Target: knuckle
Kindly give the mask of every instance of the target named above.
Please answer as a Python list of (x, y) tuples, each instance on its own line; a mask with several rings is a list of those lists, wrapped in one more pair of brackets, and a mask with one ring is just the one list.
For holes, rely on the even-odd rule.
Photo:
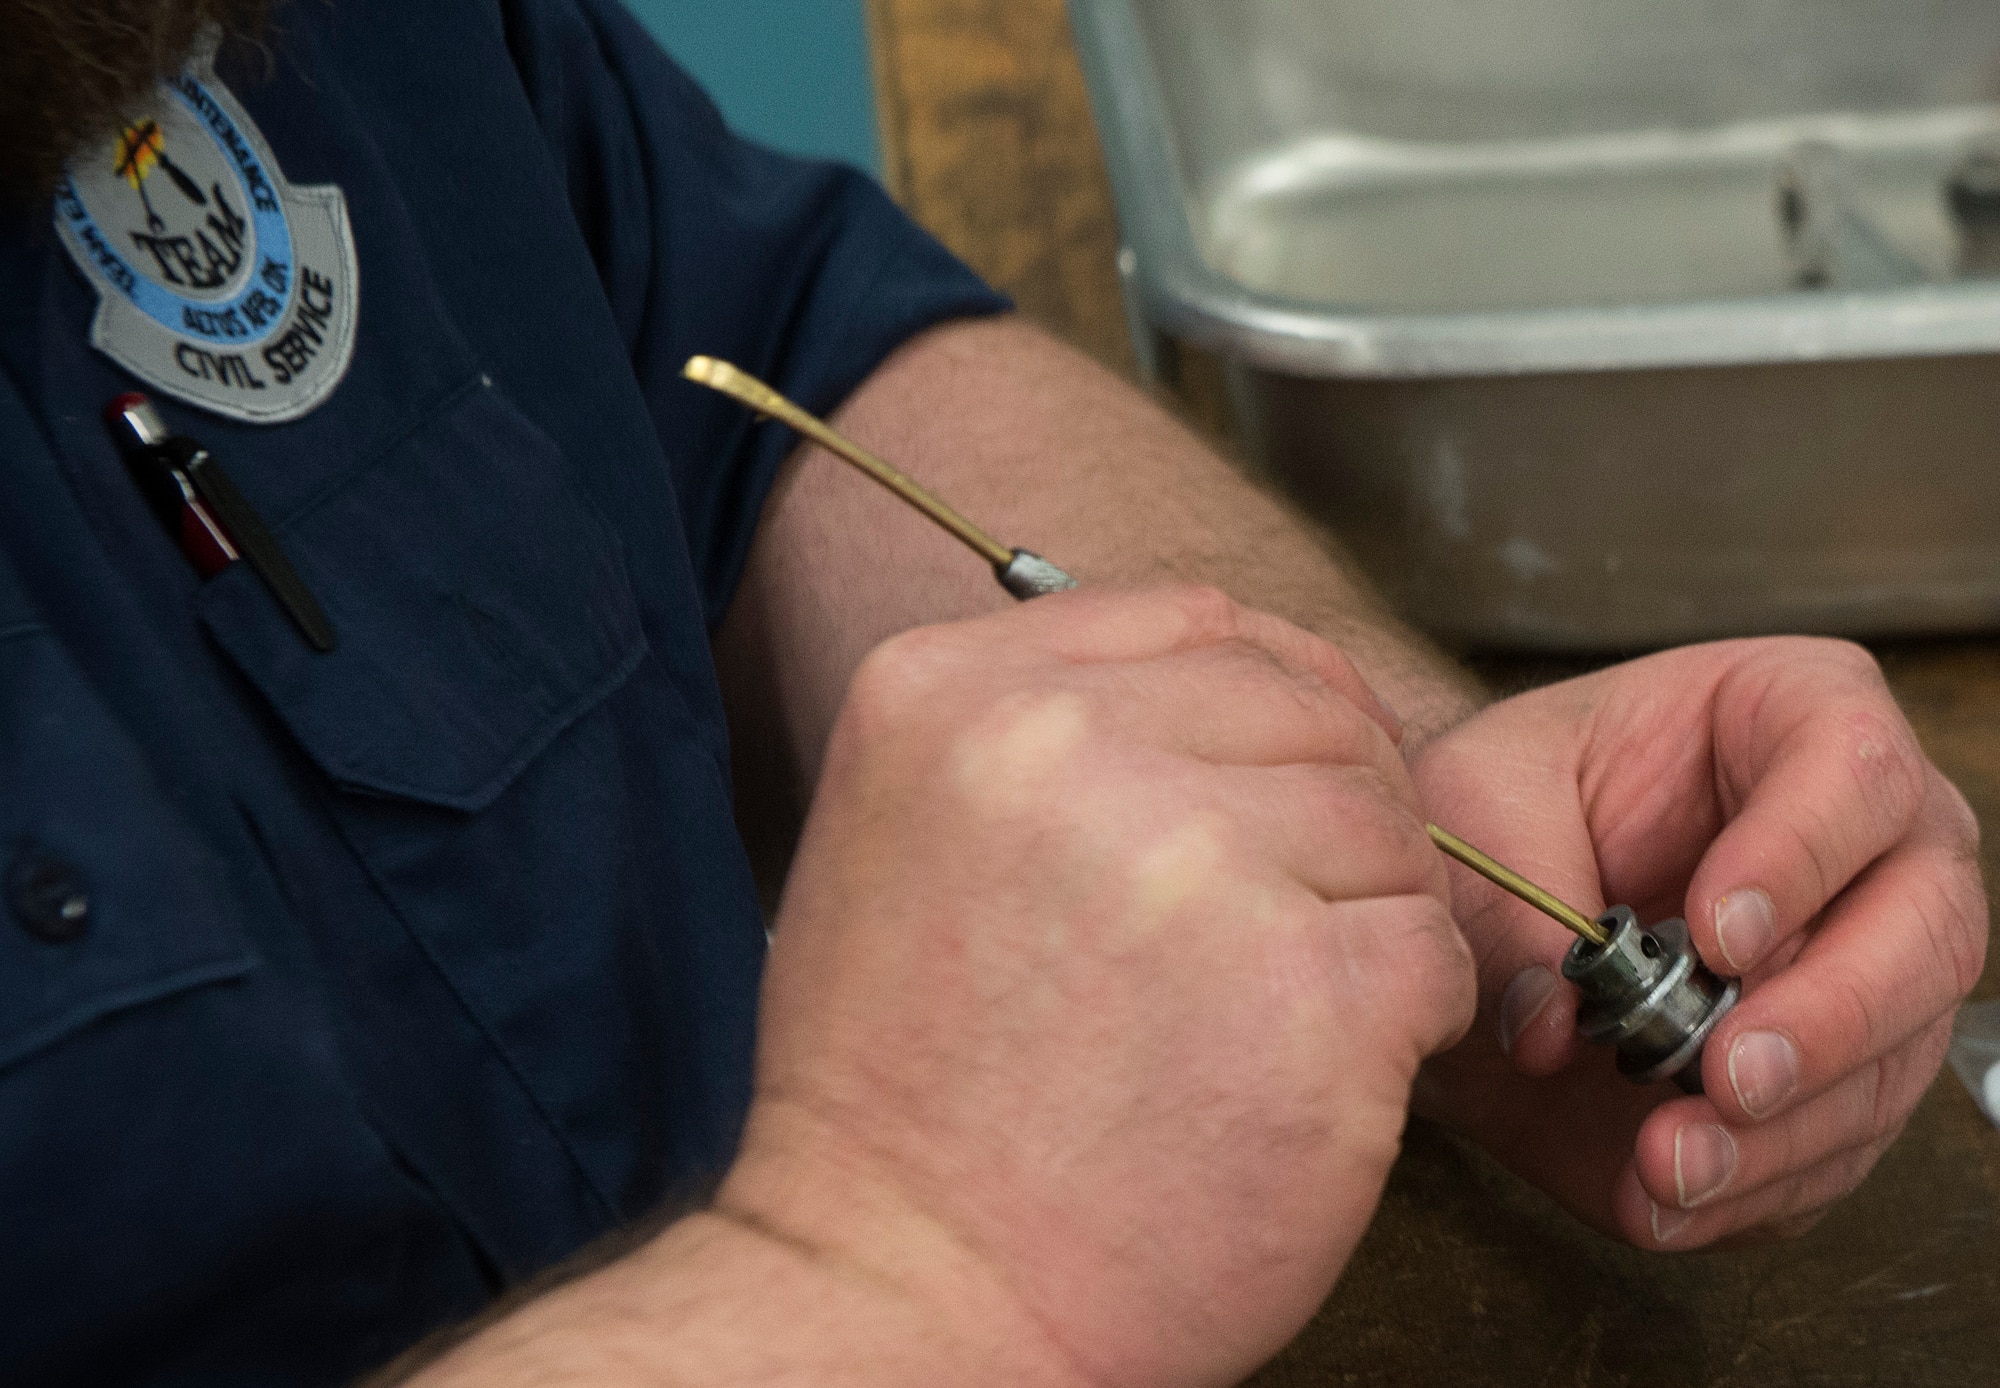
[(1867, 648), (1851, 640), (1827, 637), (1795, 637), (1783, 642), (1788, 646), (1797, 645), (1800, 655), (1807, 655), (1843, 674), (1874, 686), (1887, 687), (1879, 662)]
[(1394, 777), (1391, 770), (1370, 764), (1350, 765), (1323, 764), (1304, 769), (1306, 828), (1312, 840), (1331, 852), (1367, 860), (1370, 880), (1381, 881), (1389, 894), (1427, 891), (1438, 859), (1406, 784)]
[(1954, 999), (1962, 999), (1970, 995), (1984, 976), (1990, 932), (1983, 906), (1976, 914), (1954, 911), (1950, 925), (1943, 929), (1943, 953)]
[(1463, 1032), (1472, 1024), (1478, 1003), (1477, 978), (1472, 953), (1446, 906), (1429, 894), (1404, 897), (1406, 909), (1398, 913), (1402, 928), (1378, 943), (1384, 952), (1384, 963), (1404, 985), (1404, 994), (1417, 1000), (1416, 1005), (1428, 1013), (1440, 1042)]
[(864, 658), (851, 680), (847, 698), (847, 713), (867, 730), (896, 726), (925, 705), (935, 693), (947, 666), (949, 637), (939, 628), (919, 628), (896, 635), (879, 645)]
[(1883, 701), (1870, 700), (1848, 707), (1844, 717), (1844, 749), (1851, 775), (1886, 820), (1902, 821), (1914, 818), (1926, 798), (1930, 765), (1907, 722), (1890, 702), (1885, 710)]
[(1870, 1062), (1842, 1078), (1827, 1094), (1804, 1105), (1756, 1132), (1757, 1164), (1772, 1182), (1790, 1182), (1777, 1187), (1789, 1200), (1799, 1184), (1836, 1155), (1877, 1138), (1885, 1107), (1882, 1095), (1884, 1079), (1880, 1062)]
[(1015, 692), (970, 716), (954, 721), (945, 738), (944, 763), (959, 794), (984, 818), (1074, 821), (1094, 798), (1089, 791), (1118, 791), (1119, 781), (1100, 782), (1079, 770), (1080, 758), (1095, 737), (1090, 709), (1082, 695), (1059, 689)]
[(1948, 1020), (1879, 1062), (1880, 1080), (1869, 1129), (1863, 1140), (1879, 1152), (1900, 1138), (1917, 1106), (1943, 1062), (1951, 1034)]
[(1345, 650), (1312, 632), (1302, 632), (1302, 647), (1330, 677), (1349, 679), (1358, 683), (1366, 682), (1358, 666)]
[(1457, 977), (1469, 986), (1473, 983), (1471, 952), (1445, 904), (1426, 893), (1412, 898), (1411, 925), (1407, 938), (1421, 945), (1423, 953), (1431, 958), (1441, 973)]
[[(1977, 985), (1983, 975), (1988, 934), (1982, 895), (1956, 892), (1950, 879), (1932, 879), (1926, 882), (1924, 890), (1911, 896), (1911, 904), (1923, 942), (1930, 956), (1930, 970), (1954, 1000), (1968, 995)], [(1970, 902), (1975, 900), (1981, 904), (1975, 909)]]
[(1753, 639), (1745, 645), (1754, 653), (1749, 665), (1763, 675), (1780, 672), (1808, 679), (1823, 690), (1846, 692), (1855, 690), (1886, 691), (1888, 684), (1878, 661), (1867, 648), (1854, 641), (1836, 637), (1789, 635)]
[(1813, 1172), (1799, 1172), (1785, 1178), (1779, 1183), (1769, 1224), (1782, 1225), (1821, 1208), (1824, 1202), (1812, 1199)]
[(1836, 972), (1830, 970), (1824, 980), (1824, 1015), (1828, 1022), (1827, 1033), (1840, 1037), (1843, 1046), (1850, 1055), (1873, 1055), (1881, 1051), (1885, 1030), (1885, 1020), (1877, 993), (1870, 985), (1844, 968)]
[(1845, 883), (1846, 875), (1841, 867), (1838, 851), (1841, 829), (1829, 819), (1823, 806), (1816, 804), (1800, 804), (1785, 822), (1785, 828), (1793, 839), (1799, 856), (1811, 878), (1810, 894), (1813, 901), (1828, 901)]
[(1860, 1105), (1865, 1118), (1861, 1128), (1861, 1140), (1871, 1142), (1892, 1138), (1900, 1130), (1904, 1117), (1897, 1102), (1898, 1096), (1893, 1085), (1889, 1083), (1886, 1060), (1880, 1058), (1863, 1068), (1860, 1078), (1861, 1082)]
[(1815, 1207), (1822, 1209), (1844, 1199), (1858, 1190), (1872, 1172), (1887, 1146), (1885, 1142), (1870, 1145), (1835, 1161), (1822, 1180), (1814, 1182), (1810, 1193)]
[(1254, 686), (1284, 700), (1300, 715), (1308, 719), (1331, 721), (1345, 726), (1349, 716), (1347, 702), (1331, 687), (1308, 671), (1289, 665), (1268, 649), (1247, 637), (1235, 636), (1220, 643), (1220, 649)]
[[(1244, 851), (1240, 833), (1227, 816), (1195, 810), (1171, 816), (1149, 832), (1121, 837), (1111, 853), (1117, 876), (1123, 877), (1128, 905), (1124, 915), (1126, 932), (1137, 937), (1150, 936), (1151, 930), (1130, 931), (1133, 922), (1157, 925), (1199, 904), (1211, 908), (1219, 904), (1219, 893), (1232, 893), (1231, 910), (1246, 911), (1242, 888)], [(1288, 914), (1285, 905), (1268, 903), (1246, 913), (1280, 922)]]
[(1340, 788), (1343, 799), (1351, 804), (1362, 805), (1393, 823), (1414, 841), (1425, 836), (1406, 780), (1395, 774), (1394, 770), (1371, 762), (1326, 768), (1326, 774), (1330, 782)]
[(1162, 600), (1185, 622), (1190, 638), (1212, 640), (1232, 638), (1239, 630), (1241, 609), (1225, 592), (1211, 585), (1196, 583), (1177, 583), (1159, 589)]
[[(1389, 849), (1384, 855), (1382, 869), (1393, 890), (1400, 893), (1419, 894), (1434, 897), (1449, 917), (1449, 893), (1441, 861), (1418, 820), (1404, 811), (1392, 810), (1384, 818)], [(1458, 938), (1459, 932), (1454, 924), (1451, 934)]]
[(1959, 788), (1939, 775), (1936, 780), (1944, 799), (1943, 813), (1948, 845), (1955, 858), (1976, 876), (1983, 833), (1979, 819), (1967, 798)]
[(1907, 1045), (1887, 1063), (1888, 1081), (1895, 1086), (1898, 1094), (1891, 1116), (1892, 1122), (1880, 1136), (1885, 1146), (1899, 1138), (1910, 1122), (1918, 1106), (1945, 1064), (1952, 1044), (1956, 1014), (1955, 1010), (1948, 1012), (1919, 1037)]
[(1510, 956), (1509, 949), (1514, 937), (1510, 903), (1513, 899), (1497, 888), (1487, 889), (1468, 903), (1465, 891), (1454, 884), (1452, 890), (1453, 909), (1461, 929), (1473, 952), (1475, 965), (1482, 976), (1499, 977), (1499, 971)]
[(1780, 1186), (1788, 1201), (1801, 1183), (1839, 1154), (1876, 1140), (1887, 1108), (1883, 1095), (1885, 1077), (1880, 1062), (1870, 1062), (1841, 1080), (1833, 1090), (1761, 1131), (1756, 1138), (1763, 1156), (1760, 1162), (1772, 1180), (1792, 1183)]
[(1790, 680), (1810, 680), (1814, 690), (1812, 721), (1820, 736), (1834, 738), (1843, 763), (1875, 813), (1890, 821), (1912, 820), (1924, 803), (1932, 770), (1913, 729), (1897, 703), (1873, 654), (1850, 641), (1822, 638), (1782, 638), (1771, 642), (1759, 669), (1781, 668)]
[(1857, 1190), (1873, 1169), (1884, 1147), (1880, 1144), (1870, 1144), (1829, 1158), (1813, 1169), (1800, 1173), (1784, 1182), (1772, 1216), (1764, 1226), (1770, 1230), (1784, 1230), (1803, 1224), (1808, 1231), (1836, 1204)]
[(1399, 766), (1364, 765), (1352, 769), (1349, 774), (1365, 789), (1375, 812), (1384, 822), (1395, 852), (1395, 865), (1417, 889), (1441, 879), (1443, 862), (1429, 836), (1414, 788)]
[(1446, 971), (1455, 988), (1448, 1002), (1450, 1015), (1456, 1032), (1462, 1033), (1474, 1023), (1479, 1004), (1479, 992), (1477, 966), (1470, 946), (1447, 907), (1440, 903), (1435, 906), (1436, 931), (1445, 955)]

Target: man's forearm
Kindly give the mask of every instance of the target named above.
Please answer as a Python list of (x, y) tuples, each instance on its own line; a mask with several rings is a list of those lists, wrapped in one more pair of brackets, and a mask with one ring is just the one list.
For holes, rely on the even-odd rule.
[[(461, 1332), (447, 1353), (423, 1347), (361, 1388), (471, 1388), (540, 1388), (553, 1384), (590, 1384), (608, 1388), (724, 1384), (867, 1385), (871, 1388), (940, 1383), (1063, 1382), (1056, 1373), (1041, 1374), (1021, 1345), (1034, 1339), (998, 1313), (966, 1335), (967, 1318), (942, 1314), (938, 1304), (909, 1295), (888, 1275), (835, 1262), (738, 1214), (713, 1211), (691, 1215), (605, 1267), (512, 1308), (471, 1333)], [(926, 1292), (952, 1284), (941, 1277)], [(943, 1260), (924, 1265), (933, 1274)]]
[(683, 1219), (643, 1246), (606, 1267), (516, 1308), (441, 1355), (414, 1373), (411, 1365), (394, 1366), (368, 1388), (405, 1384), (434, 1388), (476, 1384), (483, 1388), (517, 1388), (554, 1383), (619, 1385), (742, 1382), (894, 1382), (892, 1355), (922, 1362), (921, 1327), (884, 1326), (881, 1299), (855, 1294), (790, 1246), (726, 1216), (704, 1213)]
[[(1201, 581), (1328, 638), (1345, 651), (1419, 742), (1464, 717), (1478, 699), (1475, 683), (1388, 614), (1308, 523), (1256, 487), (1144, 395), (1018, 320), (956, 324), (919, 338), (885, 364), (839, 412), (838, 426), (919, 478), (1004, 540), (1044, 554), (1088, 582)], [(719, 648), (735, 711), (750, 726), (779, 733), (790, 759), (810, 782), (850, 674), (869, 649), (897, 631), (992, 610), (1008, 602), (979, 562), (881, 490), (824, 453), (808, 449), (786, 469), (767, 507), (746, 578)], [(770, 749), (761, 731), (751, 758)]]

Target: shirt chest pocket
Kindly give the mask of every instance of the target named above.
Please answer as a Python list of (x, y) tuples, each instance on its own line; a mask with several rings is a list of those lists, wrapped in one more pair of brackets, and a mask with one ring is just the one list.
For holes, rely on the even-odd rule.
[(646, 649), (617, 541), (578, 495), (556, 446), (488, 385), (476, 385), (378, 460), (315, 501), (288, 525), (282, 540), (335, 626), (340, 645), (331, 655), (312, 651), (271, 600), (247, 564), (234, 565), (201, 591), (202, 620), (241, 671), (260, 689), (314, 762), (340, 788), (465, 812), (485, 809), (551, 740), (628, 677)]
[[(329, 783), (328, 810), (417, 947), (410, 965), (442, 972), (609, 1211), (633, 1212), (658, 1195), (663, 1172), (710, 1165), (733, 1139), (745, 1028), (712, 1023), (714, 957), (750, 954), (692, 926), (730, 918), (707, 901), (729, 849), (706, 840), (729, 827), (727, 780), (673, 677), (649, 649), (618, 537), (583, 496), (561, 449), (491, 387), (475, 384), (391, 450), (285, 520), (278, 535), (337, 630), (338, 649), (316, 654), (244, 564), (204, 585), (196, 602), (208, 630)], [(717, 1073), (729, 1076), (728, 1093), (711, 1093)]]

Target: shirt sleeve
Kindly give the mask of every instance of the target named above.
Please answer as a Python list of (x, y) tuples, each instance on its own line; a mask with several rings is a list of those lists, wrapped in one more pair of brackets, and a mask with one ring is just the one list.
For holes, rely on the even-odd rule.
[(687, 358), (702, 353), (732, 361), (818, 414), (831, 413), (900, 343), (945, 320), (1004, 312), (1010, 304), (903, 214), (871, 178), (847, 166), (784, 157), (733, 135), (705, 95), (616, 0), (505, 0), (509, 47), (566, 182), (573, 214), (596, 266), (673, 474), (687, 544), (712, 630), (728, 609), (776, 469), (795, 444), (789, 432), (679, 378)]

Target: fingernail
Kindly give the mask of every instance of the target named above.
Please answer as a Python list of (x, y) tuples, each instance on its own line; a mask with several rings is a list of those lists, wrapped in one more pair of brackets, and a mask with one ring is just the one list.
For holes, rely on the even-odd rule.
[(1504, 1053), (1510, 1054), (1519, 1036), (1533, 1021), (1556, 991), (1557, 980), (1553, 972), (1544, 967), (1535, 966), (1520, 971), (1509, 985), (1503, 997), (1500, 1013), (1500, 1038)]
[(1688, 1123), (1677, 1130), (1674, 1146), (1675, 1179), (1679, 1203), (1683, 1209), (1693, 1209), (1719, 1194), (1736, 1172), (1738, 1160), (1738, 1146), (1732, 1134), (1718, 1124)]
[(1686, 1229), (1693, 1219), (1693, 1215), (1684, 1212), (1665, 1210), (1658, 1203), (1649, 1202), (1651, 1206), (1651, 1225), (1655, 1241), (1663, 1245), (1669, 1243)]
[(1740, 1036), (1731, 1047), (1728, 1059), (1729, 1077), (1739, 1104), (1752, 1118), (1760, 1118), (1772, 1112), (1792, 1096), (1800, 1081), (1800, 1059), (1795, 1046), (1786, 1036), (1773, 1032), (1751, 1032)]
[(1750, 888), (1727, 893), (1717, 904), (1715, 910), (1715, 928), (1721, 950), (1728, 963), (1740, 973), (1752, 968), (1769, 950), (1775, 939), (1775, 909), (1769, 896), (1761, 890)]

